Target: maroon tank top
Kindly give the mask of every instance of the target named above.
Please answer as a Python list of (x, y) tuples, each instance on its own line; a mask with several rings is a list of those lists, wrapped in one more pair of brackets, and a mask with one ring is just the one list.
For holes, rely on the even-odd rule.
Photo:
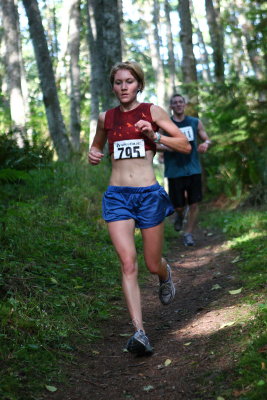
[(141, 103), (134, 109), (126, 112), (122, 112), (119, 106), (115, 108), (108, 110), (105, 115), (104, 129), (107, 131), (107, 137), (109, 145), (109, 152), (111, 155), (114, 151), (114, 142), (123, 140), (132, 139), (144, 139), (145, 146), (145, 150), (151, 150), (156, 154), (156, 144), (144, 134), (135, 128), (135, 123), (142, 119), (147, 121), (151, 123), (154, 132), (158, 131), (159, 127), (152, 119), (150, 109), (152, 105), (151, 103)]

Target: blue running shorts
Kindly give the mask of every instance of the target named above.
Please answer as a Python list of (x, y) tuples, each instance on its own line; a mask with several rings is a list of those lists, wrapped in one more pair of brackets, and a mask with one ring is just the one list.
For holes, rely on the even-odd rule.
[(159, 225), (165, 218), (173, 213), (174, 209), (166, 192), (157, 182), (156, 184), (146, 187), (135, 187), (113, 186), (109, 186), (104, 194), (102, 202), (103, 218), (106, 222), (112, 222), (122, 220), (135, 219), (136, 227), (142, 229), (153, 227)]

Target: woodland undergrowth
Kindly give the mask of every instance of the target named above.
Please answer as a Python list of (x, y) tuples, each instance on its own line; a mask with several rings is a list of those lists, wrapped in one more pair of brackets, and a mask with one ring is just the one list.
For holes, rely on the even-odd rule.
[[(64, 381), (64, 366), (76, 358), (78, 346), (101, 338), (100, 323), (119, 311), (116, 300), (121, 298), (121, 291), (119, 267), (116, 255), (110, 243), (105, 224), (101, 217), (101, 199), (109, 178), (109, 161), (96, 168), (84, 163), (52, 163), (27, 172), (27, 179), (20, 178), (3, 181), (2, 190), (6, 196), (0, 215), (0, 314), (1, 320), (0, 343), (0, 398), (7, 400), (23, 400), (40, 399), (39, 395), (43, 390), (56, 391), (55, 382)], [(243, 282), (245, 301), (257, 304), (257, 310), (246, 331), (246, 348), (240, 359), (240, 364), (234, 375), (230, 390), (244, 391), (243, 399), (262, 399), (267, 386), (266, 371), (266, 324), (267, 306), (263, 296), (266, 280), (266, 209), (249, 209), (237, 211), (216, 210), (202, 213), (202, 226), (219, 226), (228, 238), (228, 247), (238, 250), (239, 258), (236, 264)], [(139, 261), (142, 280), (146, 276), (142, 256)], [(166, 231), (166, 243), (174, 233), (168, 225)], [(141, 238), (137, 230), (136, 243), (141, 255)]]

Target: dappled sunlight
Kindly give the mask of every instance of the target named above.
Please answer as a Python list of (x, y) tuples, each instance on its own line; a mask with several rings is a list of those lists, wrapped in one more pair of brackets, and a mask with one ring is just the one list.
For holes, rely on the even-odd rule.
[(243, 235), (228, 241), (227, 244), (227, 245), (229, 248), (237, 244), (238, 243), (245, 243), (251, 240), (253, 240), (257, 238), (264, 238), (265, 241), (266, 239), (266, 234), (263, 230), (263, 232), (259, 232), (251, 231), (247, 233), (246, 233)]
[(208, 336), (221, 330), (233, 326), (242, 325), (252, 318), (252, 306), (245, 304), (236, 304), (236, 305), (224, 307), (219, 309), (215, 309), (207, 312), (205, 314), (201, 313), (197, 314), (195, 318), (191, 320), (180, 329), (176, 330), (171, 333), (179, 341), (196, 337), (203, 336)]
[[(181, 253), (175, 260), (169, 260), (172, 266), (177, 268), (188, 269), (193, 269), (200, 267), (204, 267), (208, 264), (214, 264), (215, 268), (219, 268), (216, 263), (216, 258), (221, 256), (229, 252), (229, 248), (226, 242), (222, 244), (210, 246), (203, 247), (205, 248), (194, 249), (190, 252), (186, 251)], [(194, 258), (192, 263), (188, 263), (188, 259), (192, 258), (192, 253)]]

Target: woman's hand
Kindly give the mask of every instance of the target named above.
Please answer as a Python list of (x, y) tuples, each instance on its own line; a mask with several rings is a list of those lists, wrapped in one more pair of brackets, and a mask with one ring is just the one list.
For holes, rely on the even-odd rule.
[(104, 156), (104, 154), (102, 153), (97, 149), (93, 147), (92, 146), (88, 153), (88, 161), (91, 165), (95, 165), (99, 164)]
[(136, 129), (137, 129), (144, 134), (148, 136), (151, 140), (155, 140), (156, 138), (155, 134), (152, 128), (152, 126), (150, 122), (143, 120), (139, 120), (135, 125)]

